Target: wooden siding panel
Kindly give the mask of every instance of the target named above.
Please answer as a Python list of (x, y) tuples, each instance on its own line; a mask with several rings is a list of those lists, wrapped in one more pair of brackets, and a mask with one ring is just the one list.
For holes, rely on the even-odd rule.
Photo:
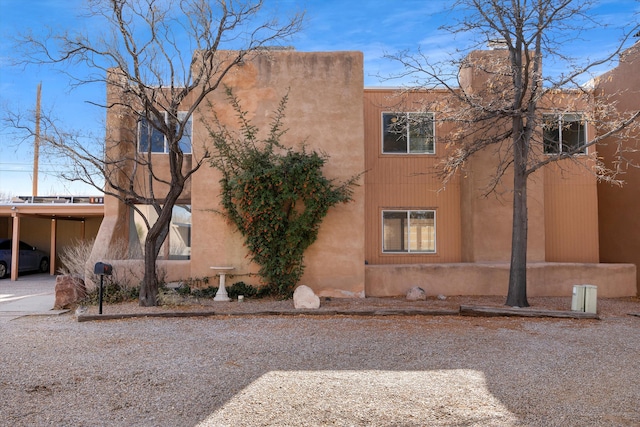
[(544, 171), (545, 217), (545, 249), (547, 262), (599, 262), (597, 198), (596, 180), (594, 176), (586, 172), (584, 166), (567, 161), (546, 166)]
[[(404, 264), (461, 262), (460, 205), (460, 186), (457, 178), (443, 190), (441, 181), (435, 173), (435, 169), (445, 151), (444, 144), (438, 140), (438, 136), (447, 129), (443, 126), (436, 126), (436, 155), (390, 155), (381, 153), (382, 139), (382, 112), (398, 110), (395, 106), (411, 104), (412, 99), (418, 99), (425, 94), (413, 94), (408, 102), (400, 102), (398, 98), (393, 96), (394, 90), (365, 90), (364, 101), (365, 145), (365, 259), (370, 264)], [(422, 254), (382, 254), (382, 211), (391, 209), (433, 209), (436, 213), (436, 253)]]

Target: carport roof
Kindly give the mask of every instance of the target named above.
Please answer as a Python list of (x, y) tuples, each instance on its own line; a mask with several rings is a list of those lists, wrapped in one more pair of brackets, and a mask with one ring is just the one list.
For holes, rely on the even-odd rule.
[(52, 218), (72, 218), (76, 219), (90, 217), (99, 217), (104, 216), (104, 196), (65, 196), (43, 197), (33, 197), (32, 196), (15, 198), (7, 203), (0, 203), (0, 217), (25, 216), (32, 216)]

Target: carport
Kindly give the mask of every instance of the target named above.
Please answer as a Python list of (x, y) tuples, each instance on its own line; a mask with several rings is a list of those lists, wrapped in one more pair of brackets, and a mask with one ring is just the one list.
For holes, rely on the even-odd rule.
[(11, 281), (18, 279), (19, 241), (28, 238), (45, 248), (49, 245), (50, 274), (54, 275), (57, 267), (57, 251), (60, 245), (68, 244), (75, 239), (81, 239), (94, 238), (104, 215), (104, 196), (74, 196), (28, 197), (13, 198), (9, 203), (0, 203), (0, 238), (12, 238)]

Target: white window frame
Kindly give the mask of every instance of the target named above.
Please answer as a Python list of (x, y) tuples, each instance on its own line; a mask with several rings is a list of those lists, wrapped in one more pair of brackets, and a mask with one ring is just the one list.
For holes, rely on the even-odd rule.
[[(563, 148), (563, 135), (562, 135), (565, 119), (565, 117), (571, 117), (575, 119), (565, 121), (570, 122), (574, 122), (578, 121), (582, 123), (584, 143), (586, 144), (588, 140), (588, 123), (584, 118), (584, 114), (580, 112), (568, 112), (566, 113), (557, 113), (543, 114), (542, 118), (543, 126), (542, 132), (543, 134), (543, 150), (544, 154), (553, 156), (564, 153)], [(548, 144), (546, 143), (544, 126), (549, 121), (548, 118), (554, 118), (554, 123), (557, 123), (558, 137), (557, 151), (547, 151)], [(581, 151), (574, 153), (574, 155), (588, 155), (588, 146), (583, 146)]]
[[(386, 111), (381, 113), (381, 153), (385, 155), (432, 155), (436, 154), (436, 140), (435, 117), (435, 112), (394, 112)], [(405, 120), (407, 124), (406, 129), (406, 135), (403, 136), (406, 138), (406, 148), (404, 152), (400, 151), (385, 151), (385, 143), (386, 125), (385, 116), (402, 116), (402, 114), (406, 116)], [(411, 151), (411, 122), (410, 118), (413, 116), (426, 116), (431, 123), (431, 139), (432, 151)]]
[[(433, 254), (437, 253), (437, 234), (436, 209), (421, 209), (384, 209), (381, 213), (381, 225), (382, 247), (382, 253), (387, 254)], [(433, 216), (433, 249), (423, 250), (412, 249), (411, 238), (411, 213), (416, 213), (419, 212), (431, 213)], [(406, 239), (408, 240), (404, 246), (407, 250), (389, 250), (385, 248), (385, 213), (406, 213), (407, 226)], [(403, 235), (405, 232), (403, 228)]]
[[(179, 144), (184, 154), (192, 154), (193, 132), (193, 116), (191, 116), (187, 122), (189, 124), (189, 128), (187, 132), (183, 133), (183, 136), (180, 141)], [(149, 121), (147, 117), (143, 117), (138, 121), (137, 138), (137, 150), (141, 153), (145, 153), (149, 150), (141, 150), (142, 127), (145, 122)], [(168, 153), (168, 144), (166, 136), (163, 133), (163, 151), (151, 151), (152, 154), (164, 154)], [(178, 111), (178, 119), (181, 120), (186, 116), (187, 112), (185, 111)], [(152, 137), (149, 142), (152, 142), (154, 132), (160, 132), (156, 129), (152, 127), (151, 128)], [(165, 123), (168, 118), (167, 112), (163, 112)], [(183, 142), (188, 138), (188, 143)]]

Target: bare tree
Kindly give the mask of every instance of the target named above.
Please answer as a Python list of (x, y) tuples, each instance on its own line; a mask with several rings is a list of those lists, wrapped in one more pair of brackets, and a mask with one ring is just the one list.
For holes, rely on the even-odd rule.
[[(526, 291), (526, 274), (528, 227), (527, 183), (532, 174), (546, 165), (566, 159), (572, 160), (596, 174), (599, 180), (620, 184), (617, 174), (624, 159), (626, 136), (637, 123), (638, 111), (617, 113), (613, 104), (584, 82), (601, 66), (610, 64), (620, 53), (625, 43), (639, 27), (621, 29), (621, 38), (617, 47), (599, 59), (571, 57), (569, 45), (579, 43), (581, 34), (586, 27), (599, 25), (590, 13), (591, 0), (457, 0), (452, 9), (452, 16), (460, 17), (458, 21), (441, 28), (454, 35), (474, 40), (469, 51), (458, 52), (448, 60), (433, 60), (425, 53), (412, 54), (405, 52), (388, 56), (404, 65), (404, 72), (394, 77), (415, 78), (412, 87), (445, 89), (446, 94), (437, 104), (425, 107), (436, 109), (444, 120), (458, 123), (457, 130), (448, 136), (449, 151), (439, 172), (445, 183), (462, 169), (476, 153), (494, 148), (497, 166), (486, 189), (486, 194), (496, 190), (507, 172), (512, 173), (513, 215), (509, 285), (506, 304), (510, 306), (528, 306)], [(592, 147), (613, 135), (617, 136), (619, 156), (612, 165), (605, 165)], [(466, 53), (488, 43), (497, 49), (487, 54)], [(557, 134), (563, 132), (577, 135), (573, 142), (563, 144)], [(583, 130), (587, 123), (598, 129), (598, 134), (587, 139)], [(483, 80), (483, 85), (470, 86), (467, 81), (471, 74)], [(550, 70), (563, 69), (561, 73), (543, 73), (543, 63), (553, 65)], [(577, 111), (581, 114), (566, 114)]]
[[(27, 63), (63, 65), (73, 85), (96, 83), (107, 85), (107, 103), (92, 102), (107, 109), (115, 109), (119, 117), (129, 124), (129, 137), (107, 135), (107, 149), (90, 149), (79, 131), (62, 131), (53, 120), (45, 118), (43, 143), (72, 162), (72, 167), (64, 174), (67, 179), (83, 181), (130, 206), (145, 218), (147, 230), (144, 246), (145, 271), (139, 302), (143, 306), (157, 305), (158, 283), (156, 260), (169, 231), (173, 208), (179, 200), (187, 182), (209, 156), (207, 147), (191, 151), (183, 143), (190, 135), (192, 115), (212, 91), (216, 91), (227, 74), (251, 55), (265, 53), (264, 47), (281, 42), (299, 30), (304, 15), (296, 14), (281, 23), (274, 19), (263, 20), (263, 1), (205, 0), (89, 0), (88, 5), (89, 32), (73, 34), (51, 32), (44, 38), (27, 35), (20, 38), (19, 43)], [(161, 163), (169, 165), (169, 174), (161, 173), (153, 154), (159, 139), (164, 155)], [(150, 220), (137, 208), (137, 204), (151, 205), (157, 216), (155, 221)], [(74, 65), (90, 71), (85, 74), (73, 74)], [(95, 28), (106, 28), (108, 33), (98, 34)]]

